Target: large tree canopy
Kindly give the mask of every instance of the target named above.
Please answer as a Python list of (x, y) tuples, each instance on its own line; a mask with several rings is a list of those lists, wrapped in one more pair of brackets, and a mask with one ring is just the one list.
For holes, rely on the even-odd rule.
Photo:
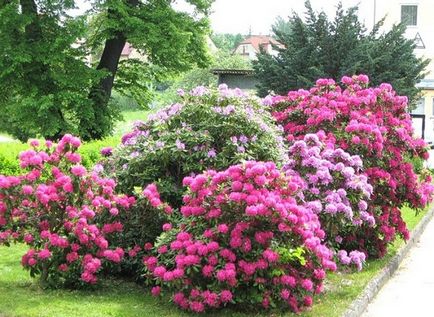
[(404, 37), (405, 25), (397, 25), (385, 33), (380, 33), (381, 21), (375, 25), (372, 31), (368, 32), (357, 16), (358, 7), (353, 7), (347, 10), (343, 10), (342, 5), (338, 5), (334, 20), (329, 20), (324, 12), (314, 13), (309, 1), (306, 1), (306, 15), (305, 20), (295, 13), (288, 20), (289, 27), (274, 27), (273, 31), (277, 40), (284, 46), (275, 48), (279, 53), (275, 56), (264, 53), (259, 54), (254, 66), (259, 82), (259, 94), (263, 96), (272, 91), (278, 94), (284, 94), (289, 90), (311, 87), (319, 77), (339, 79), (345, 75), (351, 75), (361, 73), (368, 74), (372, 83), (376, 85), (385, 82), (391, 83), (399, 94), (408, 96), (413, 102), (419, 91), (414, 85), (424, 77), (424, 70), (430, 61), (418, 58), (414, 54), (415, 42)]
[[(137, 87), (146, 88), (145, 82), (187, 70), (194, 66), (205, 66), (208, 62), (206, 39), (209, 30), (207, 16), (212, 0), (187, 0), (192, 8), (191, 14), (174, 9), (174, 0), (92, 0), (92, 9), (83, 16), (70, 17), (68, 10), (76, 7), (73, 0), (60, 1), (56, 0), (0, 0), (0, 85), (2, 92), (0, 99), (0, 128), (22, 140), (38, 135), (50, 138), (58, 138), (67, 132), (75, 133), (86, 139), (102, 138), (111, 132), (117, 113), (109, 102), (113, 85), (119, 84), (120, 90), (130, 87), (133, 96), (138, 96)], [(127, 40), (146, 57), (145, 61), (135, 61), (119, 64), (122, 50)], [(94, 65), (88, 65), (87, 56), (100, 50), (100, 60)], [(94, 15), (92, 31), (88, 28), (89, 14)], [(116, 78), (118, 71), (122, 78)]]

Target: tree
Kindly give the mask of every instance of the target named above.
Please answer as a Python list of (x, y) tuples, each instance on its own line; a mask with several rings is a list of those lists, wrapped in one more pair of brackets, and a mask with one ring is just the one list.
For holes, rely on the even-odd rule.
[(285, 20), (283, 17), (279, 16), (278, 16), (275, 21), (273, 25), (272, 24), (272, 29), (276, 32), (284, 33), (286, 34), (290, 33), (291, 29), (291, 24), (290, 20)]
[(251, 69), (251, 65), (250, 61), (237, 54), (232, 54), (228, 51), (220, 50), (211, 57), (211, 61), (209, 66), (205, 68), (196, 67), (182, 74), (176, 78), (170, 83), (170, 87), (160, 95), (159, 102), (165, 105), (169, 104), (170, 102), (174, 100), (178, 89), (188, 90), (201, 85), (212, 87), (216, 87), (218, 82), (218, 77), (212, 73), (212, 69)]
[(210, 37), (218, 49), (223, 50), (228, 52), (232, 52), (238, 45), (238, 44), (242, 42), (244, 38), (241, 34), (219, 33), (212, 33)]
[(258, 87), (260, 95), (264, 96), (272, 91), (278, 94), (284, 94), (289, 90), (311, 87), (319, 77), (338, 79), (345, 75), (351, 75), (361, 73), (368, 74), (373, 84), (377, 85), (383, 82), (390, 82), (399, 94), (408, 96), (411, 101), (415, 101), (420, 91), (414, 85), (424, 77), (424, 71), (430, 60), (415, 57), (413, 50), (415, 46), (414, 41), (404, 38), (405, 26), (401, 24), (395, 26), (388, 32), (381, 34), (379, 30), (384, 20), (380, 20), (369, 33), (359, 20), (357, 14), (357, 6), (344, 11), (341, 4), (338, 5), (335, 20), (329, 20), (324, 12), (315, 13), (307, 0), (305, 4), (307, 10), (305, 22), (299, 15), (294, 13), (288, 22), (289, 29), (273, 27), (273, 31), (276, 38), (284, 47), (276, 47), (278, 54), (274, 56), (264, 53), (258, 54), (258, 59), (253, 66), (260, 83)]
[[(0, 86), (4, 95), (0, 99), (0, 125), (9, 133), (21, 140), (36, 136), (58, 139), (67, 132), (78, 134), (85, 140), (102, 138), (110, 133), (118, 114), (109, 101), (117, 77), (122, 49), (127, 41), (146, 56), (146, 61), (126, 63), (118, 82), (121, 89), (126, 85), (132, 87), (146, 87), (144, 82), (185, 71), (196, 65), (203, 67), (207, 65), (208, 59), (205, 37), (208, 32), (208, 10), (213, 0), (187, 0), (194, 9), (193, 13), (180, 12), (173, 7), (175, 0), (153, 0), (147, 1), (127, 0), (93, 1), (91, 13), (98, 16), (95, 32), (89, 32), (86, 16), (70, 17), (66, 11), (75, 7), (74, 1), (0, 0)], [(87, 64), (86, 57), (98, 49), (102, 49), (100, 61), (94, 66)]]

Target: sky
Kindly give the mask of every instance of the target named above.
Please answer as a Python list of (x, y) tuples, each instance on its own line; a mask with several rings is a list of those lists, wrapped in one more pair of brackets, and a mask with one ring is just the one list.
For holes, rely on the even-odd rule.
[[(215, 0), (212, 9), (212, 13), (210, 17), (212, 30), (217, 33), (235, 33), (248, 34), (250, 30), (252, 34), (269, 34), (272, 25), (278, 16), (286, 18), (291, 15), (293, 10), (300, 14), (304, 14), (304, 0)], [(322, 9), (329, 15), (333, 15), (337, 4), (340, 0), (311, 0), (312, 7), (317, 11)], [(80, 9), (75, 11), (77, 14), (89, 8), (88, 2), (84, 0), (77, 0), (76, 3)], [(342, 0), (344, 7), (354, 6), (362, 0)], [(185, 5), (184, 0), (177, 0), (177, 6), (182, 10), (188, 10), (188, 6)]]
[[(304, 4), (305, 0), (215, 0), (212, 9), (212, 13), (210, 17), (213, 31), (217, 33), (235, 33), (248, 34), (250, 29), (252, 34), (269, 34), (271, 30), (271, 26), (279, 15), (285, 19), (292, 14), (293, 10), (302, 15), (305, 11)], [(311, 0), (312, 7), (317, 11), (323, 10), (329, 15), (333, 15), (339, 0)], [(361, 0), (342, 0), (343, 6), (347, 7), (355, 5)]]

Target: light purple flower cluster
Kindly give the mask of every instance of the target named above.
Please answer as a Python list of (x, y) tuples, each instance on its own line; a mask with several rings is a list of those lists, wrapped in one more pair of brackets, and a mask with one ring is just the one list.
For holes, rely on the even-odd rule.
[(178, 150), (185, 150), (185, 144), (178, 139), (177, 139), (175, 143)]
[(365, 253), (355, 250), (348, 253), (348, 252), (344, 250), (340, 250), (337, 254), (337, 256), (341, 264), (345, 265), (349, 265), (354, 264), (360, 272), (362, 270), (366, 257)]
[(163, 123), (178, 113), (179, 113), (183, 106), (183, 105), (179, 103), (175, 103), (171, 105), (162, 109), (161, 110), (154, 114), (149, 114), (147, 122), (152, 121), (159, 121)]
[[(303, 140), (295, 141), (289, 149), (289, 158), (288, 163), (284, 168), (287, 175), (301, 176), (305, 182), (305, 189), (304, 194), (301, 198), (305, 201), (305, 205), (319, 215), (324, 229), (326, 231), (329, 244), (339, 249), (351, 250), (353, 246), (341, 245), (342, 239), (335, 239), (336, 235), (347, 237), (363, 225), (370, 227), (375, 226), (375, 219), (367, 210), (367, 203), (374, 189), (368, 182), (367, 176), (362, 173), (362, 161), (358, 155), (352, 156), (340, 148), (336, 148), (331, 144), (326, 144), (320, 139), (325, 137), (323, 133), (307, 134)], [(356, 260), (347, 263), (357, 265), (364, 261), (354, 262)]]
[(209, 93), (209, 90), (204, 86), (199, 86), (194, 88), (190, 91), (190, 95), (195, 96), (203, 96)]
[(233, 89), (229, 89), (227, 85), (225, 84), (221, 84), (218, 86), (219, 94), (220, 98), (223, 99), (236, 98), (240, 98), (247, 97), (247, 94), (242, 91), (241, 89), (237, 88)]
[(235, 113), (235, 106), (233, 105), (229, 105), (225, 107), (213, 107), (212, 110), (217, 113), (222, 115), (227, 116), (232, 115), (230, 114)]

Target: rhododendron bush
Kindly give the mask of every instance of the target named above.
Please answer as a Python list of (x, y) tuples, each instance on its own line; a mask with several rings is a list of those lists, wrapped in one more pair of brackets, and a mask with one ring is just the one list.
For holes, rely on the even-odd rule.
[[(238, 307), (259, 308), (286, 307), (298, 312), (302, 307), (312, 305), (313, 295), (321, 292), (326, 270), (334, 270), (336, 266), (332, 259), (333, 253), (320, 241), (324, 236), (317, 216), (313, 210), (298, 203), (296, 198), (302, 185), (301, 179), (296, 176), (284, 176), (271, 161), (266, 163), (250, 161), (243, 164), (232, 166), (221, 172), (209, 171), (194, 177), (186, 177), (183, 182), (189, 188), (183, 199), (184, 204), (180, 210), (183, 220), (163, 225), (164, 230), (155, 247), (155, 255), (144, 258), (147, 278), (154, 281), (153, 294), (158, 296), (162, 290), (171, 294), (174, 302), (183, 309), (199, 312), (236, 303)], [(145, 189), (148, 199), (159, 199), (155, 186)]]
[[(29, 250), (22, 258), (22, 265), (29, 270), (31, 275), (40, 275), (44, 285), (57, 286), (78, 286), (96, 283), (98, 275), (105, 263), (119, 263), (124, 255), (124, 250), (117, 248), (111, 248), (107, 240), (110, 235), (115, 235), (122, 231), (122, 225), (118, 220), (118, 215), (122, 213), (134, 203), (135, 198), (114, 194), (115, 182), (111, 179), (100, 178), (96, 173), (90, 173), (80, 164), (81, 158), (77, 151), (81, 141), (77, 138), (66, 134), (56, 146), (48, 141), (41, 147), (37, 141), (33, 141), (31, 149), (20, 154), (20, 167), (24, 170), (21, 176), (0, 176), (0, 243), (8, 245), (12, 242), (24, 242), (29, 246)], [(103, 217), (106, 221), (100, 222)]]
[(179, 207), (183, 193), (182, 179), (192, 173), (199, 173), (209, 168), (219, 170), (248, 159), (280, 162), (284, 160), (283, 138), (266, 108), (261, 105), (258, 99), (245, 94), (239, 89), (233, 90), (222, 84), (217, 91), (200, 86), (187, 93), (181, 92), (180, 102), (171, 105), (150, 116), (146, 122), (137, 121), (133, 130), (122, 137), (122, 144), (111, 153), (107, 153), (107, 159), (104, 165), (106, 173), (111, 173), (116, 176), (118, 190), (127, 193), (132, 193), (135, 187), (143, 187), (151, 183), (156, 182), (165, 201)]
[[(111, 151), (107, 149), (103, 151), (107, 158), (103, 165), (104, 172), (116, 179), (118, 191), (131, 195), (137, 187), (141, 189), (154, 181), (158, 186), (162, 200), (174, 207), (180, 207), (185, 188), (181, 185), (183, 178), (193, 173), (200, 173), (209, 168), (221, 170), (244, 160), (259, 160), (283, 163), (286, 152), (283, 145), (283, 137), (266, 108), (261, 105), (259, 99), (247, 95), (238, 89), (232, 90), (221, 84), (218, 89), (210, 89), (203, 87), (198, 87), (189, 92), (180, 92), (180, 101), (149, 116), (147, 122), (137, 122), (131, 132), (123, 136), (121, 145)], [(123, 247), (137, 245), (142, 247), (146, 243), (153, 242), (161, 232), (161, 226), (164, 220), (164, 214), (158, 214), (145, 203), (140, 201), (123, 220), (125, 230), (121, 240), (114, 242)], [(140, 258), (131, 257), (131, 261), (140, 262)], [(140, 257), (141, 253), (136, 254)]]
[(372, 220), (362, 221), (360, 229), (346, 236), (342, 236), (342, 244), (351, 249), (365, 250), (369, 255), (380, 256), (385, 254), (388, 243), (393, 242), (397, 235), (408, 239), (409, 233), (401, 216), (400, 209), (405, 203), (414, 208), (423, 208), (431, 200), (433, 189), (430, 176), (424, 175), (419, 176), (414, 173), (412, 165), (403, 158), (420, 157), (426, 159), (428, 156), (426, 144), (423, 140), (414, 137), (411, 119), (407, 111), (407, 98), (396, 95), (389, 83), (373, 88), (367, 88), (368, 80), (366, 75), (342, 78), (344, 90), (331, 79), (318, 79), (316, 86), (308, 90), (290, 91), (287, 96), (266, 97), (265, 103), (272, 104), (274, 117), (284, 126), (287, 141), (291, 144), (297, 140), (302, 140), (306, 134), (321, 132), (324, 136), (324, 142), (347, 152), (352, 155), (359, 155), (363, 162), (364, 170), (373, 189), (366, 213), (363, 217), (374, 216), (375, 225), (370, 224)]
[[(319, 216), (322, 228), (326, 233), (326, 240), (329, 246), (338, 252), (342, 264), (354, 264), (361, 270), (365, 255), (362, 250), (352, 250), (352, 245), (346, 245), (344, 238), (355, 234), (363, 224), (369, 227), (375, 226), (375, 220), (373, 214), (369, 211), (367, 202), (372, 194), (373, 188), (367, 181), (367, 176), (363, 174), (362, 169), (363, 165), (360, 157), (356, 155), (351, 155), (339, 148), (335, 149), (334, 145), (322, 142), (326, 137), (324, 133), (308, 134), (301, 140), (295, 141), (289, 148), (289, 159), (284, 168), (286, 174), (300, 176), (303, 182), (302, 198), (308, 207), (315, 211)], [(349, 253), (351, 257), (343, 257)]]

